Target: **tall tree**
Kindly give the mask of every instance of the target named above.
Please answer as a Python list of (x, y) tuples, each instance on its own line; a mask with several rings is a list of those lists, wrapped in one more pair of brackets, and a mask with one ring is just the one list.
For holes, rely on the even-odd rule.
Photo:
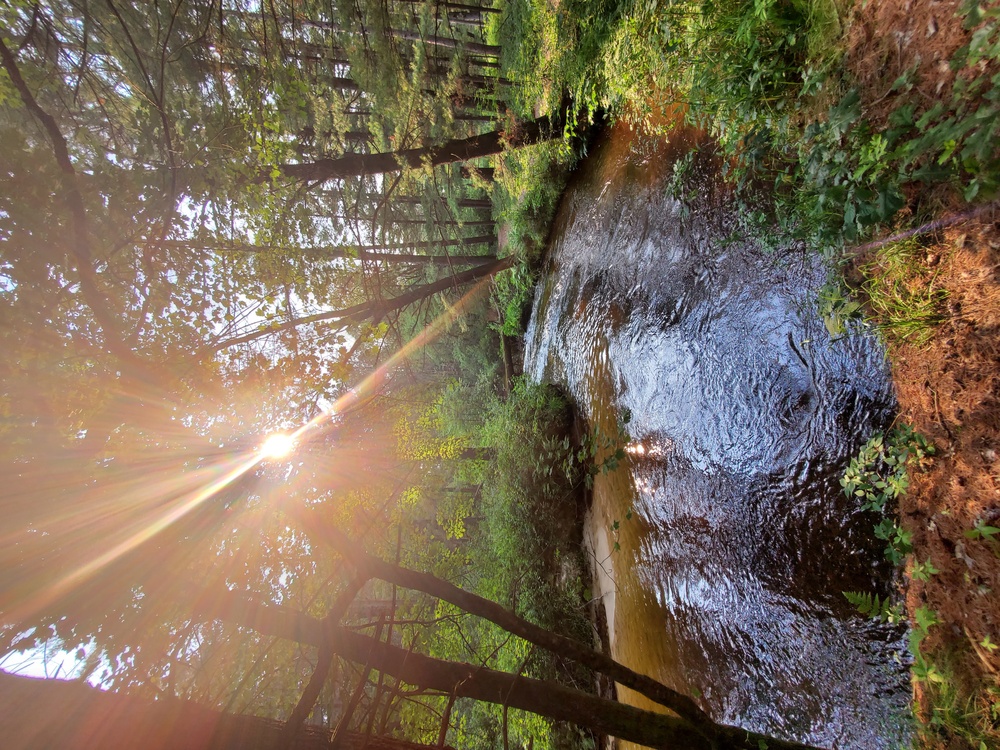
[(0, 672), (0, 720), (5, 728), (4, 747), (10, 750), (44, 750), (55, 748), (66, 750), (129, 750), (139, 747), (155, 750), (182, 748), (190, 750), (270, 750), (279, 746), (293, 750), (431, 750), (428, 746), (391, 737), (371, 736), (356, 732), (341, 733), (336, 744), (331, 741), (329, 729), (305, 726), (290, 740), (285, 737), (283, 722), (249, 715), (229, 714), (213, 711), (193, 702), (163, 696), (156, 702), (129, 695), (98, 690), (83, 683), (18, 677)]

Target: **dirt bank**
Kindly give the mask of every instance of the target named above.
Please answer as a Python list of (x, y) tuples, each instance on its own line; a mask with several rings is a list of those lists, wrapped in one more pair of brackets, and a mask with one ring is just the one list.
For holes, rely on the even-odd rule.
[[(921, 649), (947, 682), (915, 681), (915, 696), (920, 717), (930, 725), (923, 741), (928, 748), (980, 747), (959, 736), (965, 731), (957, 725), (963, 715), (996, 732), (1000, 702), (1000, 618), (1000, 538), (986, 529), (1000, 525), (1000, 294), (997, 271), (1000, 266), (1000, 212), (957, 226), (925, 240), (912, 267), (912, 284), (938, 292), (938, 311), (942, 317), (924, 346), (890, 339), (890, 354), (900, 406), (900, 420), (908, 422), (933, 442), (937, 453), (926, 471), (913, 473), (910, 490), (900, 502), (902, 525), (913, 534), (913, 561), (931, 564), (938, 572), (925, 581), (912, 577), (912, 564), (908, 567), (906, 601), (911, 618), (919, 606), (933, 609), (941, 623), (933, 628)], [(877, 264), (867, 267), (868, 276), (878, 276), (882, 268)]]
[[(946, 681), (914, 681), (916, 708), (928, 727), (920, 741), (928, 748), (978, 748), (982, 737), (1000, 744), (1000, 647), (1000, 582), (1000, 534), (983, 533), (984, 527), (1000, 527), (1000, 294), (997, 271), (1000, 260), (1000, 209), (921, 239), (907, 264), (906, 286), (934, 300), (934, 313), (940, 318), (923, 344), (899, 340), (899, 332), (887, 334), (902, 419), (930, 439), (938, 450), (927, 471), (913, 475), (910, 492), (901, 500), (902, 525), (913, 534), (914, 562), (931, 564), (938, 572), (925, 581), (913, 577), (913, 562), (907, 570), (906, 601), (910, 617), (921, 606), (934, 610), (941, 623), (933, 627), (921, 650)], [(902, 0), (856, 5), (847, 28), (847, 68), (860, 87), (866, 118), (876, 126), (883, 125), (903, 94), (892, 84), (907, 71), (924, 109), (951, 96), (955, 75), (948, 63), (958, 49), (969, 42), (972, 33), (956, 15), (964, 3), (959, 0)], [(915, 185), (909, 195), (911, 206), (935, 218), (968, 208), (957, 198), (961, 185), (923, 192)], [(886, 275), (888, 264), (868, 257), (856, 262), (848, 275), (858, 282)]]

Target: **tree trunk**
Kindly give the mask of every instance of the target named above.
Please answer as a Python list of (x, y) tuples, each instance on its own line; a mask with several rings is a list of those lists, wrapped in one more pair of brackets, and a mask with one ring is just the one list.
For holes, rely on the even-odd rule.
[(423, 36), (418, 32), (402, 29), (389, 29), (387, 33), (396, 38), (449, 49), (460, 49), (472, 54), (497, 58), (501, 53), (501, 47), (497, 45), (491, 45), (483, 43), (433, 35)]
[(401, 218), (389, 218), (386, 223), (388, 227), (399, 226), (419, 226), (429, 224), (436, 226), (460, 226), (473, 228), (474, 227), (478, 228), (495, 226), (496, 222), (492, 220), (472, 220), (468, 221), (448, 220), (440, 220), (424, 218), (417, 219)]
[[(454, 204), (461, 208), (492, 208), (492, 201), (489, 199), (458, 199)], [(429, 200), (422, 196), (394, 196), (391, 202), (396, 203), (423, 205)], [(444, 205), (449, 204), (446, 197), (442, 196), (438, 200)], [(430, 201), (435, 200), (431, 197)]]
[(329, 321), (335, 321), (345, 326), (354, 323), (369, 319), (379, 321), (387, 314), (439, 292), (455, 287), (460, 287), (477, 280), (489, 277), (512, 266), (515, 258), (509, 256), (492, 263), (480, 264), (472, 268), (428, 284), (420, 285), (410, 291), (388, 300), (373, 300), (339, 310), (322, 313), (295, 319), (247, 334), (220, 341), (206, 348), (205, 353), (214, 353), (238, 345), (250, 342), (275, 333), (305, 325)]
[[(367, 246), (289, 247), (262, 245), (213, 245), (167, 240), (150, 243), (157, 247), (166, 247), (182, 249), (194, 252), (211, 252), (215, 253), (238, 252), (254, 253), (269, 252), (279, 252), (291, 255), (302, 255), (313, 259), (334, 258), (347, 258), (391, 264), (429, 264), (443, 266), (486, 263), (498, 260), (494, 254), (468, 255), (435, 254), (427, 255), (371, 251)], [(430, 243), (434, 247), (440, 247), (449, 241)], [(484, 238), (470, 238), (485, 243)], [(410, 245), (401, 244), (401, 248), (410, 248)], [(489, 242), (495, 238), (489, 237)]]
[(455, 246), (470, 246), (493, 243), (497, 238), (492, 235), (482, 235), (471, 237), (463, 237), (437, 240), (365, 245), (359, 248), (365, 250), (388, 250), (446, 247)]
[(309, 529), (347, 560), (359, 571), (366, 575), (421, 592), (450, 603), (469, 613), (486, 619), (513, 634), (560, 657), (572, 660), (610, 677), (620, 684), (631, 689), (672, 710), (696, 726), (707, 728), (714, 726), (708, 716), (689, 698), (644, 675), (637, 673), (603, 654), (568, 638), (548, 631), (520, 617), (498, 604), (429, 574), (396, 566), (367, 553), (344, 534), (321, 519), (317, 513), (298, 509), (293, 511), (304, 527)]
[[(467, 161), (500, 153), (507, 147), (515, 147), (532, 144), (555, 137), (561, 133), (561, 128), (548, 117), (542, 117), (520, 126), (513, 132), (493, 131), (463, 139), (450, 140), (440, 145), (376, 154), (349, 154), (333, 159), (325, 159), (307, 163), (282, 165), (279, 169), (281, 175), (298, 181), (320, 183), (331, 180), (374, 175), (397, 171), (404, 167), (417, 168), (423, 165), (437, 166), (449, 163)], [(272, 179), (270, 170), (266, 170), (257, 177), (257, 182), (266, 182)]]
[(774, 750), (805, 750), (807, 746), (768, 737), (739, 728), (716, 725), (715, 738), (709, 739), (684, 720), (622, 704), (553, 682), (500, 672), (475, 665), (441, 660), (398, 647), (280, 606), (263, 606), (238, 593), (223, 588), (206, 592), (194, 602), (195, 616), (221, 619), (269, 635), (319, 647), (328, 647), (343, 658), (371, 667), (411, 685), (457, 697), (469, 698), (527, 711), (559, 721), (567, 721), (589, 729), (653, 748), (696, 750), (758, 750), (761, 746)]
[[(80, 682), (35, 679), (0, 673), (0, 724), (3, 728), (3, 747), (7, 750), (175, 750), (272, 750), (279, 747), (291, 750), (333, 750), (329, 730), (311, 726), (302, 726), (292, 741), (286, 742), (282, 734), (285, 723), (271, 719), (220, 713), (194, 703), (170, 697), (161, 697), (154, 702), (133, 696), (101, 691)], [(427, 746), (392, 738), (367, 736), (348, 731), (335, 750), (437, 750)]]

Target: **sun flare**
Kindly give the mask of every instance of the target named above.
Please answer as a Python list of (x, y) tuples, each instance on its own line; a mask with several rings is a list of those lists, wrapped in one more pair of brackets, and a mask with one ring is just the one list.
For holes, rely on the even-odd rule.
[(268, 436), (261, 445), (260, 450), (261, 454), (267, 458), (282, 458), (287, 456), (294, 450), (296, 443), (295, 438), (291, 435), (284, 433), (275, 433)]

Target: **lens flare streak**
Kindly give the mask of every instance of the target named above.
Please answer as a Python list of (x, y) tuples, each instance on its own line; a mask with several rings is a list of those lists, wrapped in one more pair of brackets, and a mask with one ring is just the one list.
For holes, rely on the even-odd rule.
[(218, 479), (210, 482), (174, 504), (164, 513), (143, 528), (41, 591), (36, 591), (30, 599), (4, 612), (3, 623), (16, 623), (34, 615), (121, 557), (135, 550), (175, 523), (264, 461), (285, 456), (302, 445), (309, 436), (310, 431), (335, 418), (337, 414), (359, 405), (375, 394), (391, 371), (415, 352), (441, 335), (468, 307), (489, 282), (489, 277), (479, 282), (457, 302), (434, 320), (382, 364), (336, 401), (329, 410), (320, 413), (292, 432), (281, 434), (282, 444), (280, 452), (277, 445), (266, 447), (274, 435), (248, 457), (237, 457), (235, 466)]

